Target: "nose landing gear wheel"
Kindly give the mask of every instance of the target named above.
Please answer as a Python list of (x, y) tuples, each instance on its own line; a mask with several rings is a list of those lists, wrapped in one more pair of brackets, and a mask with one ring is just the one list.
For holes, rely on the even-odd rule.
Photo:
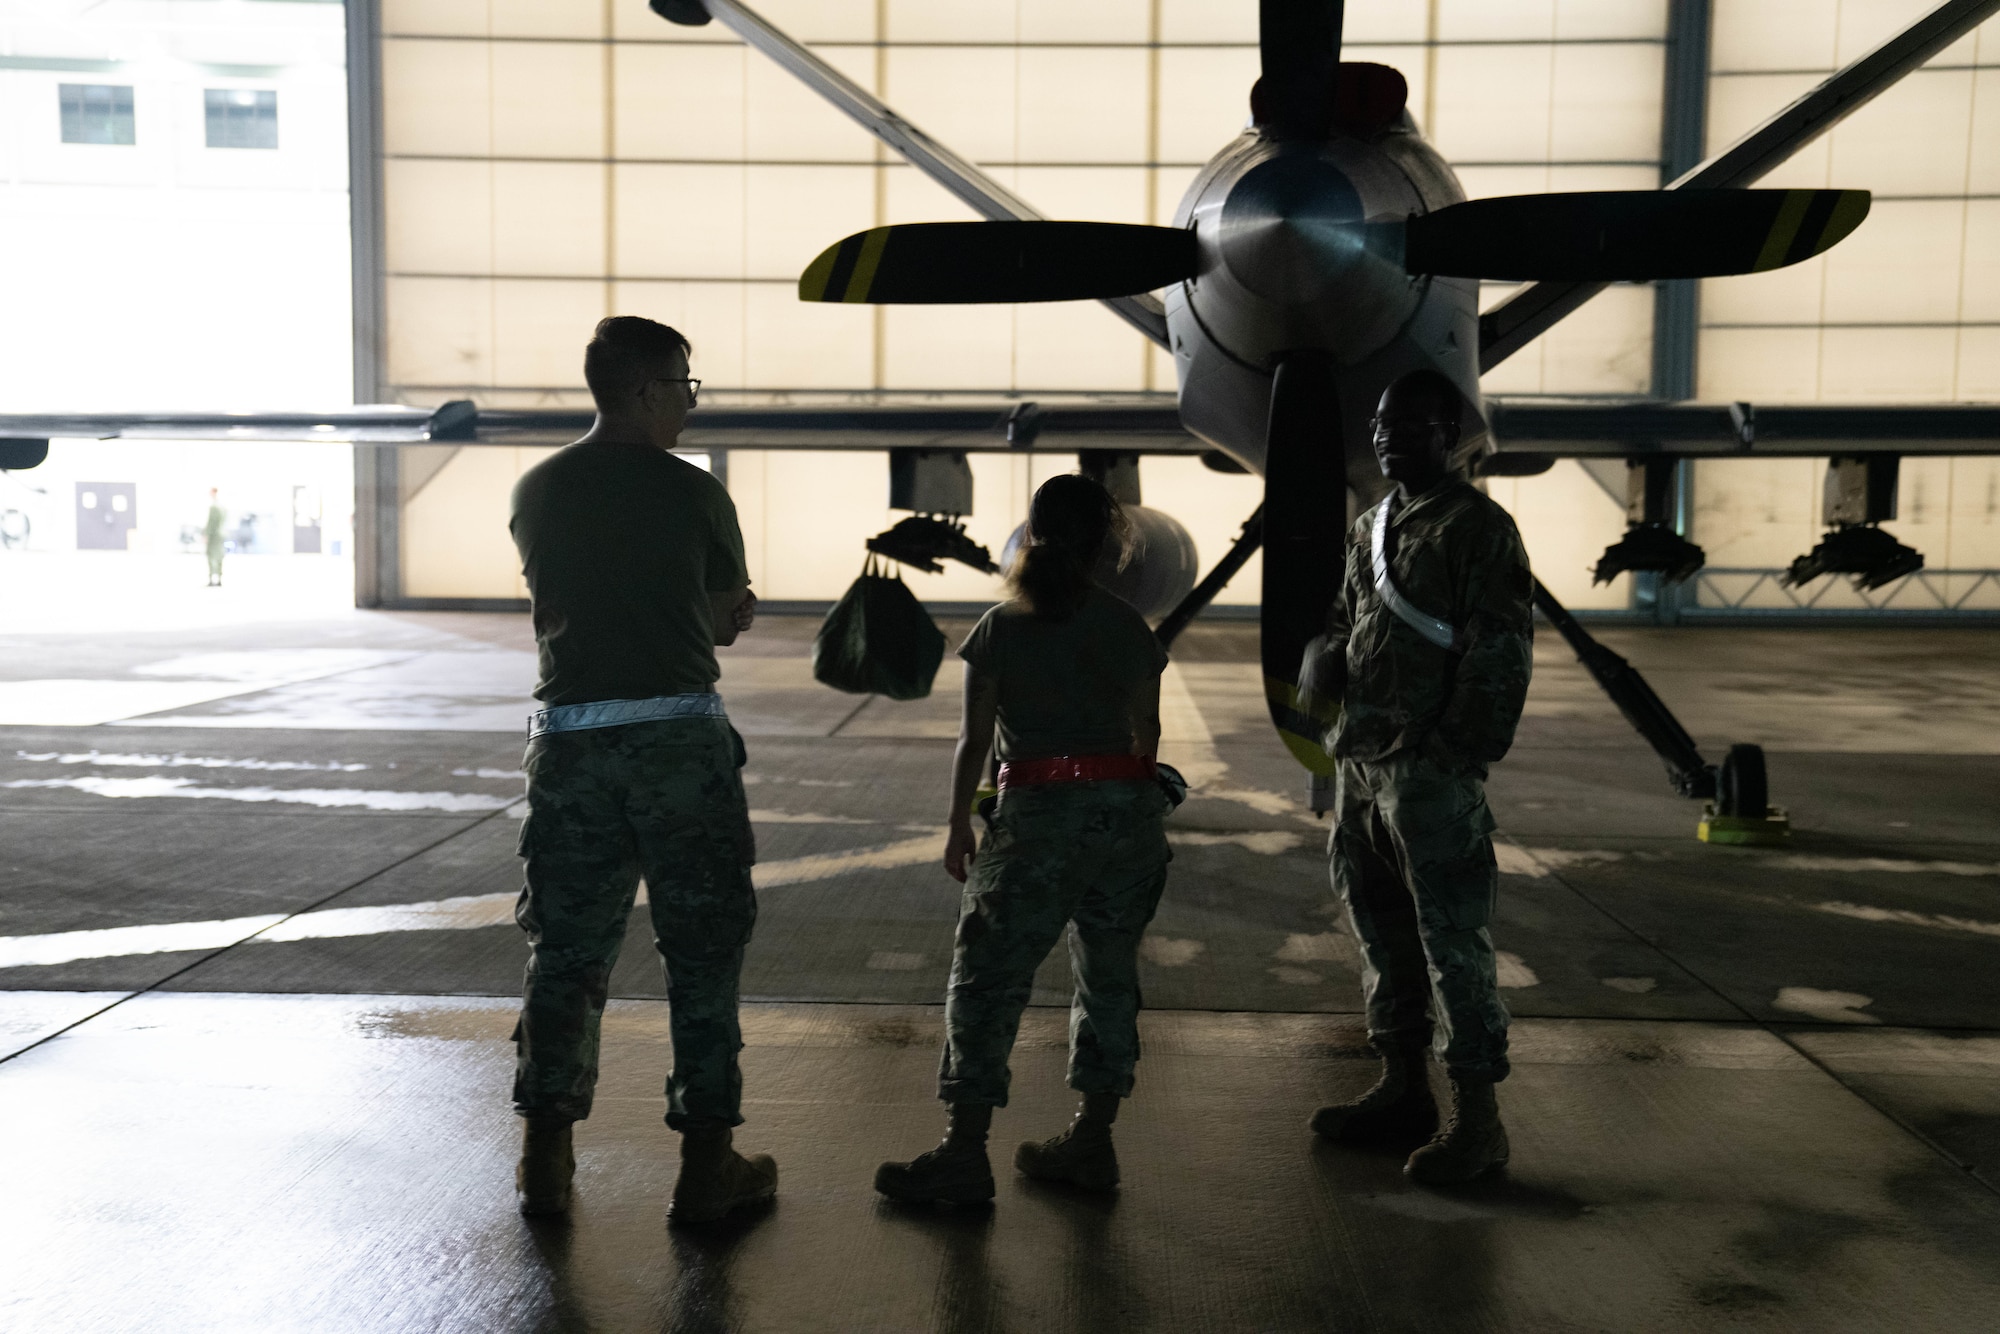
[(1762, 817), (1768, 806), (1768, 788), (1765, 761), (1761, 747), (1753, 744), (1737, 744), (1730, 748), (1720, 768), (1717, 787), (1716, 813), (1728, 816)]
[(1765, 758), (1760, 745), (1740, 744), (1731, 746), (1717, 774), (1716, 800), (1708, 804), (1696, 834), (1703, 841), (1720, 844), (1759, 846), (1778, 846), (1790, 842), (1790, 826), (1785, 810), (1769, 805)]

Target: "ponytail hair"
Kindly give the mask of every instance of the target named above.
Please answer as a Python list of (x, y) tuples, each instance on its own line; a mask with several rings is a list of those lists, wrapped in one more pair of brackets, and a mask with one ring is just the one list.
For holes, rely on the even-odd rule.
[(1021, 544), (1007, 576), (1008, 587), (1026, 602), (1037, 618), (1064, 622), (1081, 606), (1095, 582), (1094, 572), (1108, 549), (1115, 550), (1119, 567), (1124, 562), (1128, 523), (1118, 503), (1099, 483), (1079, 473), (1056, 476), (1040, 486), (1032, 500)]

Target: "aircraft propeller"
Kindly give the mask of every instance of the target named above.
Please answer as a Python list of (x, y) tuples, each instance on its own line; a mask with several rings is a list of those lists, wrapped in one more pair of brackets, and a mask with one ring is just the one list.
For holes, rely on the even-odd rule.
[[(1292, 285), (1292, 270), (1335, 271), (1364, 255), (1399, 266), (1408, 274), (1518, 281), (1636, 282), (1745, 274), (1789, 266), (1821, 254), (1853, 231), (1869, 213), (1867, 190), (1702, 190), (1551, 193), (1472, 200), (1394, 222), (1331, 219), (1318, 198), (1288, 216), (1277, 197), (1243, 228), (1270, 237), (1224, 237), (1220, 262), (1253, 270), (1238, 274), (1248, 285), (1275, 295)], [(798, 280), (805, 301), (883, 304), (976, 304), (1098, 299), (1141, 293), (1200, 277), (1207, 260), (1191, 229), (1071, 220), (899, 224), (855, 233), (820, 253)]]
[(1339, 78), (1344, 6), (1343, 0), (1259, 0), (1259, 39), (1260, 77), (1250, 90), (1253, 119), (1275, 140), (1323, 141), (1333, 124)]

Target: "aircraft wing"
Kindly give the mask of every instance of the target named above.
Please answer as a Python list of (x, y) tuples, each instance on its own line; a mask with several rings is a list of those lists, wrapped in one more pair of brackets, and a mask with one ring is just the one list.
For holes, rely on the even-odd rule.
[[(1487, 473), (1531, 473), (1543, 459), (1606, 457), (1724, 458), (1868, 454), (2000, 455), (2000, 404), (1809, 406), (1495, 399), (1485, 403), (1490, 431)], [(1212, 447), (1185, 430), (1174, 407), (1148, 404), (995, 402), (969, 405), (719, 406), (696, 409), (680, 441), (686, 449), (1022, 451), (1064, 453), (1100, 450), (1145, 454), (1198, 455)], [(593, 418), (588, 410), (485, 409), (458, 400), (433, 410), (396, 406), (365, 406), (320, 412), (216, 413), (194, 412), (0, 415), (0, 445), (39, 446), (51, 438), (494, 445), (559, 446), (585, 433)], [(0, 458), (0, 467), (34, 464)]]
[[(899, 449), (1072, 452), (1090, 450), (1156, 454), (1200, 454), (1212, 448), (1183, 429), (1176, 408), (1163, 404), (997, 402), (967, 405), (712, 406), (695, 409), (680, 440), (685, 449)], [(296, 442), (318, 441), (378, 445), (445, 443), (468, 445), (560, 446), (588, 430), (594, 414), (583, 409), (531, 410), (480, 408), (468, 401), (453, 401), (433, 410), (396, 406), (368, 406), (312, 412), (0, 414), (0, 467), (29, 467), (40, 461), (51, 438)]]
[[(1820, 456), (1876, 451), (1935, 455), (2000, 453), (2000, 405), (1971, 404), (1803, 406), (1489, 397), (1485, 402), (1495, 454), (1587, 457), (1661, 454), (1690, 457), (1766, 455)], [(1186, 431), (1172, 405), (1136, 403), (995, 402), (952, 405), (715, 406), (696, 409), (681, 440), (688, 449), (803, 449), (862, 450), (901, 447), (986, 451), (1015, 449), (1057, 453), (1096, 448), (1155, 454), (1200, 454), (1211, 447)], [(585, 409), (524, 410), (479, 408), (462, 399), (431, 409), (387, 405), (305, 411), (0, 414), (0, 440), (67, 438), (397, 444), (448, 443), (537, 446), (566, 444), (589, 428), (593, 414)]]
[(1872, 453), (1907, 455), (2000, 455), (2000, 405), (1966, 404), (1916, 405), (1776, 405), (1645, 402), (1619, 403), (1489, 399), (1486, 403), (1493, 454), (1483, 472), (1529, 473), (1537, 459), (1653, 456), (1699, 458), (1862, 455)]

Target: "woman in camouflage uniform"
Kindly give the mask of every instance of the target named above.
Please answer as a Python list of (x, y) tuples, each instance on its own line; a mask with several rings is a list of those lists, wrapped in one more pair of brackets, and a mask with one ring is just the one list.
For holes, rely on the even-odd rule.
[[(1075, 1122), (1052, 1140), (1020, 1145), (1015, 1166), (1029, 1177), (1109, 1190), (1119, 1181), (1111, 1131), (1120, 1099), (1130, 1095), (1138, 1050), (1137, 948), (1164, 889), (1169, 853), (1162, 824), (1170, 802), (1156, 778), (1159, 684), (1167, 658), (1138, 611), (1098, 585), (1092, 574), (1107, 552), (1121, 548), (1125, 521), (1114, 499), (1089, 478), (1070, 474), (1047, 481), (1034, 496), (1020, 553), (1009, 574), (1010, 599), (986, 613), (959, 651), (966, 662), (963, 724), (956, 752), (945, 867), (966, 886), (948, 989), (939, 1096), (948, 1106), (948, 1132), (942, 1144), (912, 1161), (884, 1163), (875, 1188), (898, 1201), (981, 1202), (996, 1192), (985, 1143), (993, 1109), (1008, 1102), (1009, 1057), (1036, 971), (1066, 930), (1075, 979), (1068, 1083), (1083, 1096)], [(975, 853), (972, 804), (997, 727), (1000, 790)]]

